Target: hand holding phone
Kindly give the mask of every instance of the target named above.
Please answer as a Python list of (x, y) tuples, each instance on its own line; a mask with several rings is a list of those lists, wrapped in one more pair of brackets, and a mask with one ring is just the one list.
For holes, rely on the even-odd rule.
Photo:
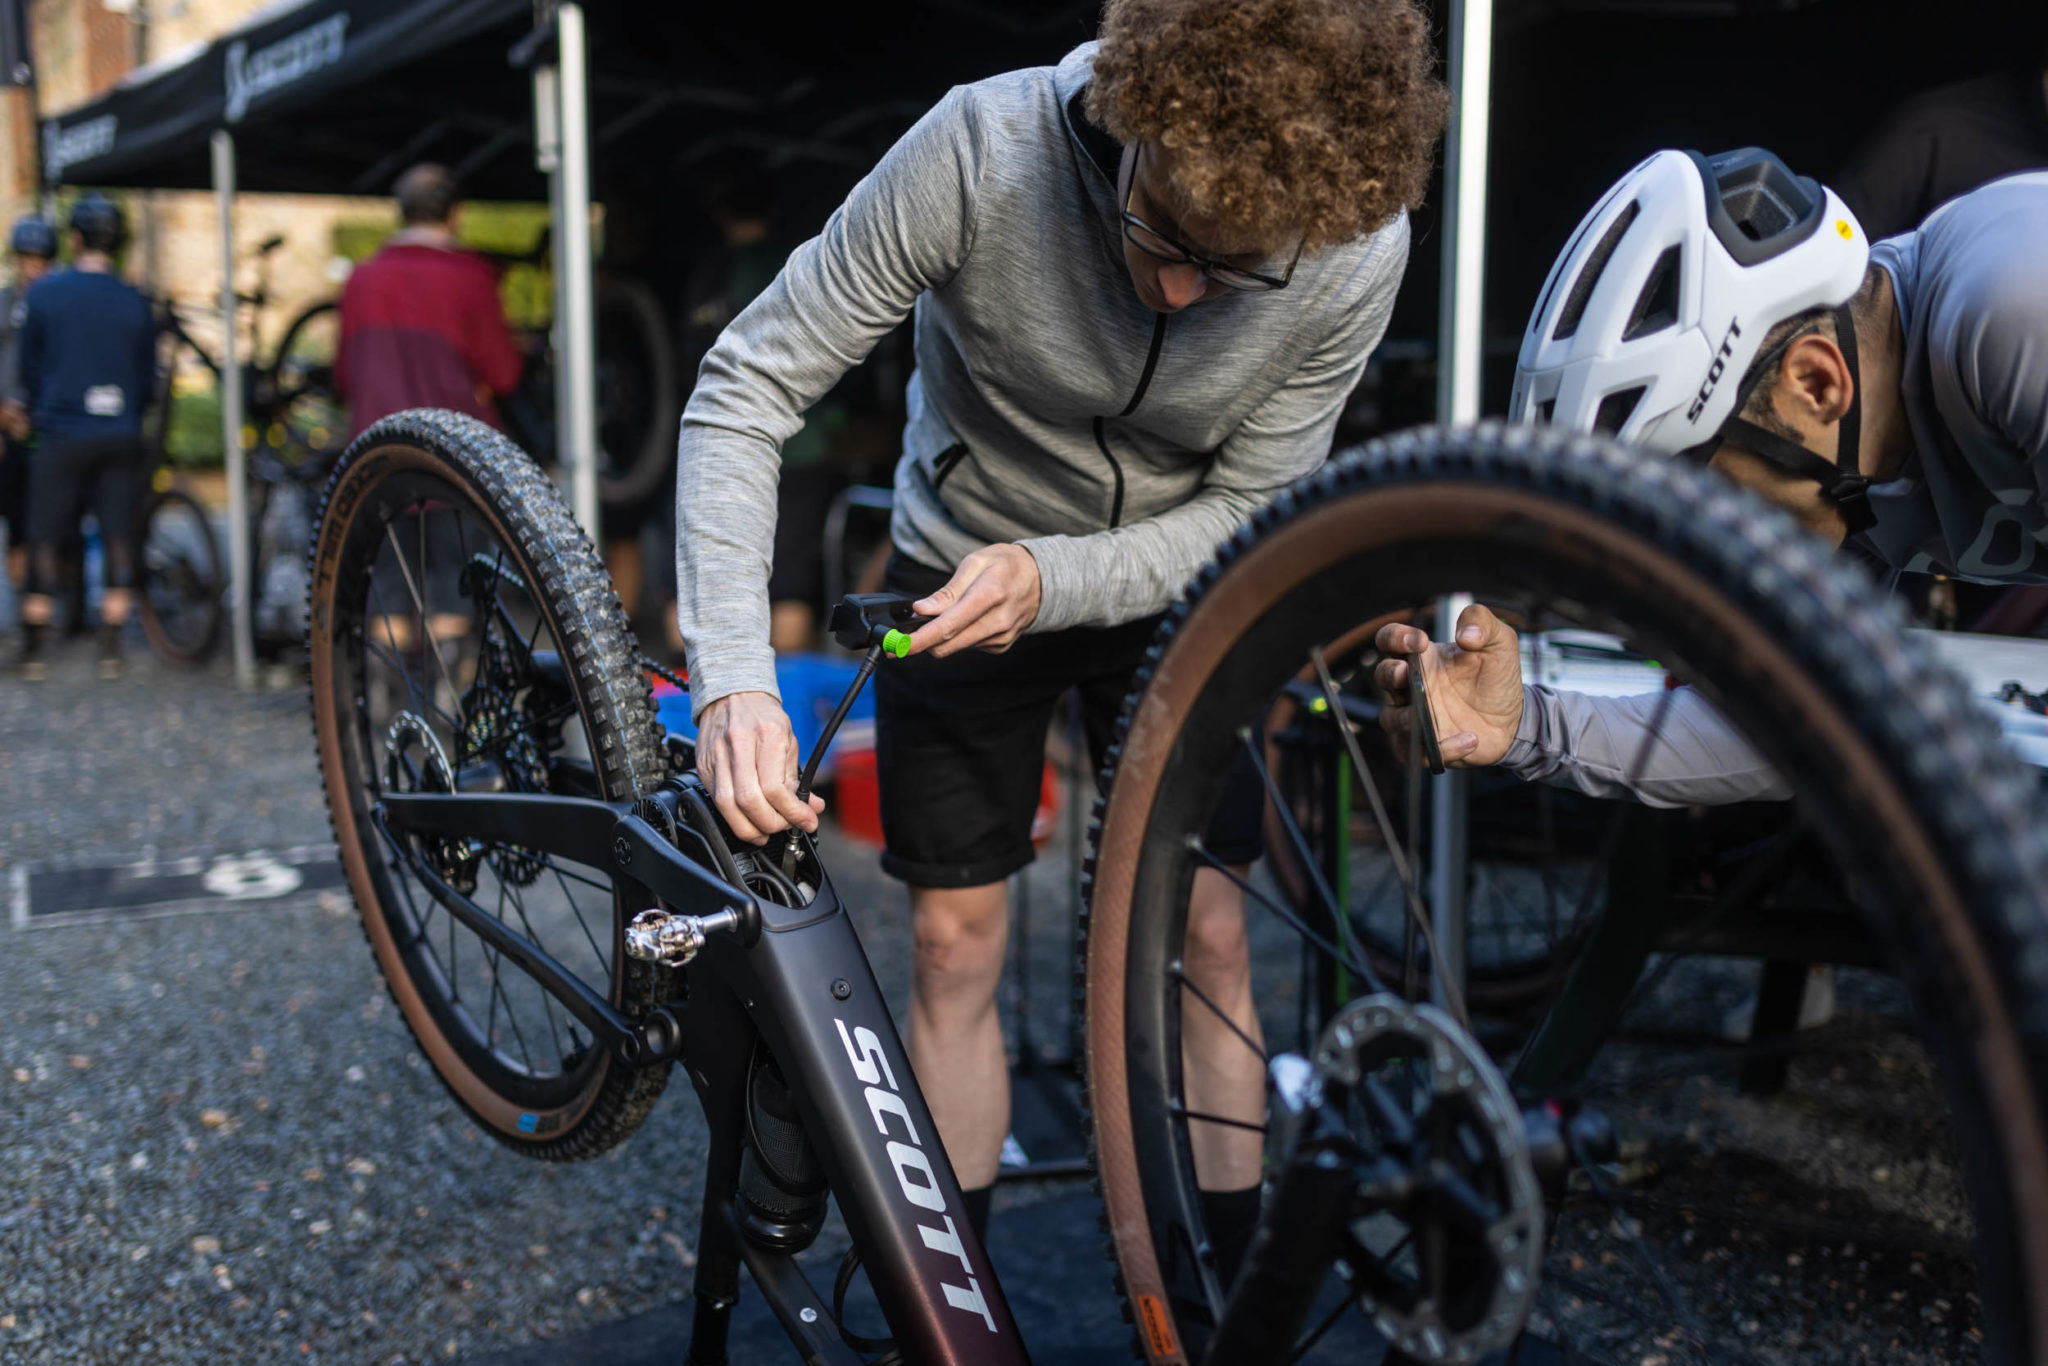
[(1408, 666), (1408, 686), (1415, 726), (1423, 758), (1431, 774), (1443, 774), (1446, 770), (1439, 743), (1436, 723), (1425, 680), (1424, 664), (1428, 653), (1427, 649), (1406, 655)]

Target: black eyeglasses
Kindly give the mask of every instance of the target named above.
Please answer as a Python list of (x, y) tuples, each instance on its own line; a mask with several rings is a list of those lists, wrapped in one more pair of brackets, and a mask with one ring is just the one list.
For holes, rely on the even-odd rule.
[(1148, 224), (1131, 212), (1130, 203), (1135, 190), (1138, 160), (1142, 155), (1141, 145), (1133, 155), (1120, 216), (1124, 237), (1146, 254), (1164, 262), (1194, 266), (1207, 278), (1234, 290), (1252, 292), (1279, 290), (1286, 287), (1301, 255), (1300, 244), (1282, 276), (1276, 277), (1223, 262), (1196, 252)]

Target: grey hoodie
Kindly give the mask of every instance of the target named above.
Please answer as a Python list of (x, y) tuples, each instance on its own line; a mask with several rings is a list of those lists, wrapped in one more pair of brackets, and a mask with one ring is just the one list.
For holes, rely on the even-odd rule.
[(1016, 541), (1034, 556), (1042, 582), (1035, 631), (1122, 623), (1162, 610), (1235, 527), (1280, 488), (1324, 460), (1340, 408), (1385, 329), (1408, 254), (1408, 224), (1401, 213), (1371, 236), (1302, 258), (1285, 291), (1226, 295), (1171, 316), (1151, 313), (1136, 297), (1123, 258), (1115, 185), (1119, 148), (1082, 119), (1078, 97), (1092, 74), (1092, 42), (1053, 67), (1018, 71), (952, 90), (905, 135), (707, 354), (681, 425), (678, 488), (678, 616), (691, 670), (694, 711), (737, 690), (776, 693), (766, 591), (775, 517), (779, 450), (807, 409), (914, 307), (917, 369), (908, 384), (905, 450), (896, 470), (892, 540), (910, 558), (946, 570), (981, 545)]

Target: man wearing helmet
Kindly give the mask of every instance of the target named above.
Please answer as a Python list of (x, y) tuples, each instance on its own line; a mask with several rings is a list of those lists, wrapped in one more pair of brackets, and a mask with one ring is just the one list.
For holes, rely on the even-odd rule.
[[(1587, 217), (1552, 273), (1522, 344), (1512, 416), (1612, 434), (1654, 453), (1704, 460), (1838, 545), (1845, 542), (1893, 569), (2007, 583), (2048, 583), (2048, 275), (2039, 258), (2048, 237), (2048, 172), (2015, 175), (1953, 199), (1914, 230), (1864, 248), (1856, 220), (1832, 193), (1754, 149), (1709, 160), (1692, 153), (1662, 152), (1629, 174)], [(1786, 797), (1790, 789), (1706, 701), (1684, 688), (1661, 713), (1649, 698), (1598, 699), (1521, 684), (1516, 633), (1478, 604), (1461, 617), (1455, 642), (1434, 646), (1429, 657), (1432, 707), (1446, 762), (1463, 767), (1500, 763), (1522, 777), (1554, 779), (1600, 796), (1631, 796), (1657, 806)], [(1381, 651), (1401, 657), (1429, 647), (1423, 631), (1396, 625), (1378, 633)], [(1391, 657), (1378, 667), (1380, 684), (1404, 696), (1409, 666)], [(1413, 720), (1407, 705), (1383, 710), (1383, 726), (1404, 738)]]
[(0, 290), (0, 434), (0, 512), (0, 522), (6, 522), (8, 537), (7, 572), (17, 594), (26, 586), (29, 561), (27, 540), (28, 450), (23, 443), (29, 431), (28, 410), (20, 379), (19, 336), (26, 313), (26, 294), (49, 270), (58, 251), (55, 230), (39, 215), (29, 214), (17, 219), (10, 232), (9, 249), (14, 268), (12, 281)]
[[(76, 201), (70, 216), (73, 252), (72, 267), (49, 275), (28, 292), (20, 342), (20, 375), (37, 444), (31, 463), (30, 540), (39, 587), (46, 589), (58, 579), (58, 551), (89, 505), (97, 514), (105, 549), (107, 584), (101, 607), (100, 671), (107, 678), (122, 672), (121, 635), (131, 607), (138, 511), (142, 492), (140, 419), (156, 380), (155, 321), (147, 299), (115, 274), (115, 256), (125, 240), (125, 220), (116, 204), (90, 193)], [(47, 676), (41, 649), (55, 606), (45, 590), (24, 597), (20, 672), (28, 680)]]

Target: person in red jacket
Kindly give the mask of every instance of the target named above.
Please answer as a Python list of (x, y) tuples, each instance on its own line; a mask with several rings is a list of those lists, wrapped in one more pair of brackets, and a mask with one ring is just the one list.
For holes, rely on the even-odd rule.
[(335, 379), (351, 408), (351, 437), (390, 413), (421, 406), (453, 409), (499, 426), (496, 398), (516, 387), (524, 361), (505, 320), (495, 272), (485, 258), (456, 246), (454, 223), (461, 202), (457, 183), (447, 168), (427, 162), (404, 172), (393, 187), (405, 226), (350, 275), (340, 303), (341, 338)]

